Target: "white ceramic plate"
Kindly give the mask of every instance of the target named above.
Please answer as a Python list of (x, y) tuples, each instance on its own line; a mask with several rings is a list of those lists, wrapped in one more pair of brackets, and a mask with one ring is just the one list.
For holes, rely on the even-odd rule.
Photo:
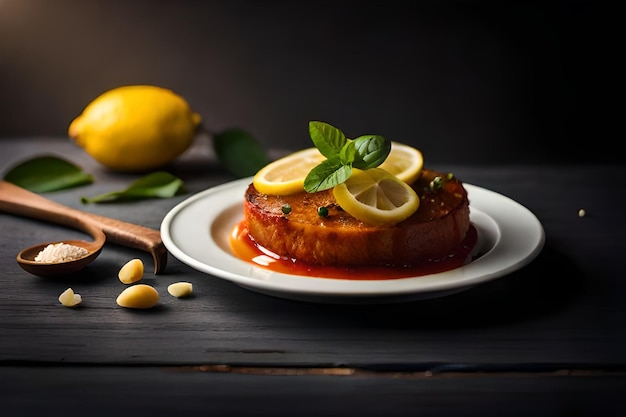
[(177, 205), (165, 216), (161, 226), (161, 234), (164, 244), (171, 254), (182, 262), (199, 271), (228, 280), (240, 286), (257, 292), (288, 299), (332, 303), (366, 303), (399, 302), (448, 295), (503, 276), (523, 267), (538, 255), (544, 245), (544, 232), (541, 223), (529, 210), (513, 200), (500, 194), (469, 184), (465, 184), (470, 200), (470, 218), (478, 233), (478, 241), (474, 253), (481, 255), (467, 265), (445, 272), (416, 277), (387, 280), (370, 280), (366, 281), (307, 277), (280, 273), (261, 268), (235, 257), (230, 250), (229, 237), (232, 228), (243, 219), (243, 198), (245, 189), (252, 179), (246, 178), (208, 189), (192, 196)]

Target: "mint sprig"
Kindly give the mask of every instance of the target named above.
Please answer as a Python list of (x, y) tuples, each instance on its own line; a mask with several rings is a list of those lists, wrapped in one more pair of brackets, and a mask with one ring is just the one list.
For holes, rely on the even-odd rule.
[(330, 189), (346, 181), (352, 175), (352, 167), (363, 170), (377, 167), (384, 162), (391, 150), (391, 142), (382, 136), (376, 135), (365, 135), (351, 140), (339, 129), (327, 123), (318, 121), (310, 121), (309, 126), (309, 134), (315, 146), (326, 159), (310, 171), (304, 181), (304, 188), (307, 192), (311, 193)]

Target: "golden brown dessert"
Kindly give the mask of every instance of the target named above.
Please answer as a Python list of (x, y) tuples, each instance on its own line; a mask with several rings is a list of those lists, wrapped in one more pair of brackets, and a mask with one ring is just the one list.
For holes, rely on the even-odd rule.
[[(338, 206), (331, 190), (312, 193), (304, 192), (283, 196), (260, 194), (251, 183), (245, 193), (244, 208), (245, 222), (250, 236), (256, 244), (280, 256), (315, 265), (329, 266), (410, 265), (431, 259), (435, 260), (444, 258), (462, 242), (470, 228), (469, 205), (467, 193), (461, 182), (455, 178), (445, 181), (439, 189), (431, 189), (430, 184), (435, 177), (446, 178), (445, 174), (424, 168), (421, 176), (412, 186), (420, 197), (420, 208), (407, 219), (393, 226), (370, 226), (354, 218)], [(318, 213), (318, 207), (326, 207), (328, 211), (325, 217)]]

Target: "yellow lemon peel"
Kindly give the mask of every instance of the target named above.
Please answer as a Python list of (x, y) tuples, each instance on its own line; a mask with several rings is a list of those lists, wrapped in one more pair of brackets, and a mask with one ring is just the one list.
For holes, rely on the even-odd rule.
[(88, 104), (79, 116), (70, 123), (67, 134), (88, 154), (100, 163), (112, 170), (126, 172), (138, 172), (159, 168), (172, 161), (190, 147), (201, 123), (201, 116), (192, 110), (187, 102), (180, 96), (168, 89), (147, 85), (133, 85), (114, 88), (104, 93)]
[(398, 223), (409, 217), (419, 208), (420, 200), (415, 191), (406, 183), (380, 167), (366, 170), (360, 170), (354, 169), (352, 175), (344, 182), (333, 188), (333, 194), (338, 204), (349, 214), (367, 224), (375, 226), (390, 226)]

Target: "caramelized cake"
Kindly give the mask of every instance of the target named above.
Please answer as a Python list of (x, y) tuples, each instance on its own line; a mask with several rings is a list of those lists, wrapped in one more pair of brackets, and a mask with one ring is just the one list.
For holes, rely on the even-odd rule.
[[(302, 192), (283, 196), (263, 194), (257, 191), (253, 184), (249, 185), (245, 193), (244, 206), (244, 224), (250, 237), (256, 244), (283, 258), (320, 266), (408, 266), (426, 261), (444, 259), (464, 240), (470, 228), (469, 203), (467, 193), (461, 182), (455, 178), (444, 181), (439, 188), (432, 189), (430, 183), (437, 177), (446, 178), (445, 174), (424, 168), (420, 177), (411, 185), (420, 198), (419, 209), (407, 219), (392, 226), (372, 226), (359, 221), (338, 206), (331, 189), (313, 193)], [(319, 207), (326, 207), (325, 217), (317, 213)]]

